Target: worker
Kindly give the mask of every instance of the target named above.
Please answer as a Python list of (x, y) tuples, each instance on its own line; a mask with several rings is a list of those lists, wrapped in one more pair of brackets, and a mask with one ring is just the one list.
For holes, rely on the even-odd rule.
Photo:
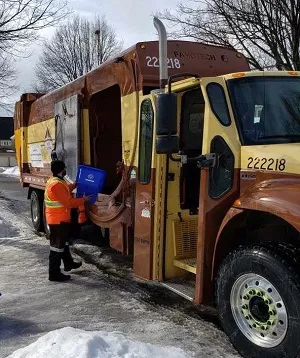
[(71, 230), (71, 209), (81, 207), (91, 198), (88, 196), (84, 196), (81, 198), (72, 198), (72, 192), (76, 187), (77, 183), (69, 184), (63, 179), (66, 174), (66, 167), (64, 162), (60, 160), (55, 160), (51, 162), (51, 170), (53, 175), (48, 181), (46, 185), (45, 194), (46, 220), (50, 230), (50, 243), (49, 266), (49, 280), (61, 282), (66, 281), (70, 279), (70, 275), (63, 274), (60, 270), (61, 258), (63, 261), (64, 267), (64, 271), (69, 271), (78, 268), (83, 264), (80, 262), (75, 262), (72, 257), (69, 248), (69, 241)]

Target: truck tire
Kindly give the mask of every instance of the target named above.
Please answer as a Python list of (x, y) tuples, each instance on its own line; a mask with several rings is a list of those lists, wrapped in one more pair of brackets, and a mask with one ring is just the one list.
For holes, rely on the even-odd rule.
[(45, 236), (49, 241), (50, 237), (50, 228), (46, 220), (46, 210), (45, 203), (43, 203), (43, 218), (44, 228)]
[(43, 192), (38, 190), (32, 190), (30, 194), (30, 196), (31, 218), (33, 226), (36, 231), (41, 232), (44, 230), (43, 213)]
[(290, 358), (297, 357), (300, 351), (299, 333), (300, 329), (300, 277), (291, 260), (287, 260), (275, 246), (271, 247), (254, 246), (242, 247), (230, 253), (223, 261), (218, 272), (216, 282), (216, 301), (222, 326), (228, 336), (235, 347), (243, 357), (272, 358), (286, 357)]

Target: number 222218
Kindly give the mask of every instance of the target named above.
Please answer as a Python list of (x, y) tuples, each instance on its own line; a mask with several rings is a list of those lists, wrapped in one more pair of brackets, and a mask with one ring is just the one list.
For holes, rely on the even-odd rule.
[[(146, 57), (147, 63), (147, 67), (159, 67), (159, 59), (156, 57), (152, 57), (148, 56)], [(177, 59), (168, 58), (167, 60), (167, 64), (168, 68), (177, 68), (177, 69), (181, 68), (180, 61)]]
[(273, 171), (284, 171), (286, 168), (286, 160), (284, 159), (264, 158), (252, 157), (248, 157), (248, 163), (247, 168), (252, 169), (270, 170)]

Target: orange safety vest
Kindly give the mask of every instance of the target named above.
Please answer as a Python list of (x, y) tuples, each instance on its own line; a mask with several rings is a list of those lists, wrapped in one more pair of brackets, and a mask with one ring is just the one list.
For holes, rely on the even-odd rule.
[(71, 214), (69, 209), (65, 207), (59, 202), (51, 199), (51, 191), (52, 187), (58, 184), (63, 185), (66, 191), (66, 195), (71, 195), (70, 190), (67, 183), (63, 180), (56, 177), (52, 177), (47, 181), (46, 188), (44, 196), (44, 200), (46, 209), (46, 220), (48, 224), (59, 224), (63, 221), (64, 222), (70, 222), (71, 218)]

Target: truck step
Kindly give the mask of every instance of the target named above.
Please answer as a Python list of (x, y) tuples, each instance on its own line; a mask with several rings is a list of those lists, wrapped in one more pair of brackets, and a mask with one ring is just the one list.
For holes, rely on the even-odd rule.
[(182, 279), (174, 279), (163, 282), (160, 284), (181, 296), (190, 301), (194, 301), (195, 288), (195, 284), (193, 281), (189, 281)]
[(181, 259), (177, 259), (173, 260), (173, 262), (174, 266), (178, 267), (189, 272), (196, 274), (196, 256), (195, 258)]

